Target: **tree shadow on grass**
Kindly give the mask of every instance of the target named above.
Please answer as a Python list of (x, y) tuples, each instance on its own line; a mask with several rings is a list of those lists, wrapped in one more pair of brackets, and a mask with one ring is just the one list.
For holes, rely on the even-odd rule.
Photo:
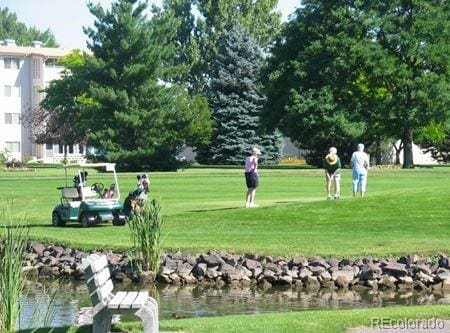
[(305, 202), (299, 201), (276, 201), (273, 203), (278, 204), (298, 204), (303, 203)]
[(205, 209), (193, 210), (191, 210), (187, 212), (195, 213), (204, 212), (221, 211), (233, 210), (240, 209), (239, 207), (228, 207), (226, 208)]
[(82, 326), (78, 327), (74, 326), (70, 327), (49, 327), (34, 329), (22, 329), (17, 332), (22, 333), (64, 333), (68, 332), (73, 333), (91, 333), (92, 331), (92, 325), (85, 325), (87, 326)]
[[(25, 224), (26, 227), (35, 228), (39, 227), (42, 228), (58, 228), (62, 229), (65, 228), (74, 229), (78, 229), (82, 228), (85, 229), (80, 225), (82, 224), (76, 223), (66, 224), (65, 226), (61, 227), (56, 227), (49, 223), (50, 224)], [(100, 225), (102, 224), (98, 225), (93, 225), (86, 228), (100, 228), (105, 227), (112, 226), (112, 224)], [(0, 225), (0, 228), (10, 228), (10, 226)]]

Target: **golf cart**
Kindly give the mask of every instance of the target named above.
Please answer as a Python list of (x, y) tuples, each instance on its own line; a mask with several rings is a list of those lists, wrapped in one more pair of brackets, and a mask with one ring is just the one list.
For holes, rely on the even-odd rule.
[[(112, 221), (113, 225), (125, 225), (127, 217), (121, 213), (122, 205), (120, 201), (120, 194), (117, 176), (114, 163), (80, 163), (82, 164), (65, 165), (65, 186), (56, 188), (61, 191), (60, 203), (53, 209), (52, 218), (52, 224), (59, 227), (64, 226), (68, 222), (80, 222), (83, 228), (91, 225), (108, 222)], [(91, 169), (103, 170), (112, 173), (113, 178), (113, 182), (107, 189), (102, 182), (95, 182), (87, 185), (88, 172), (87, 169)], [(68, 178), (73, 175), (68, 176), (68, 170), (75, 169), (77, 174), (73, 178), (73, 186), (68, 185)]]

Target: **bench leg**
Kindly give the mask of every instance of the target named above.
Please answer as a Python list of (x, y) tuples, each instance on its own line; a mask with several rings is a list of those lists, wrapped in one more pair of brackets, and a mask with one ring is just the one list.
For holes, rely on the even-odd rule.
[(157, 305), (155, 308), (155, 305), (151, 302), (147, 301), (143, 307), (138, 310), (135, 314), (137, 316), (142, 319), (143, 325), (143, 329), (144, 333), (158, 333), (159, 329), (159, 324)]
[(93, 333), (109, 333), (111, 329), (111, 326), (112, 314), (105, 308), (93, 316)]

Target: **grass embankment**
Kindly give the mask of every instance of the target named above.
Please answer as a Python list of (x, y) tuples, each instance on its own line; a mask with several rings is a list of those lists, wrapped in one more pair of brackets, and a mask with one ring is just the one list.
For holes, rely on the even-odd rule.
[[(346, 332), (348, 328), (371, 325), (371, 318), (413, 319), (450, 318), (450, 304), (441, 306), (426, 306), (392, 307), (372, 309), (339, 310), (333, 311), (310, 311), (287, 313), (280, 313), (256, 315), (216, 317), (174, 320), (165, 320), (160, 322), (160, 331), (165, 332), (171, 331), (189, 333), (230, 333), (234, 332), (259, 333), (288, 333), (309, 332), (332, 333)], [(115, 327), (124, 332), (142, 332), (140, 323), (134, 322), (121, 324)], [(55, 333), (63, 332), (80, 333), (91, 332), (91, 325), (77, 328), (66, 328), (54, 329)], [(38, 333), (48, 332), (43, 329)]]
[[(261, 185), (257, 192), (257, 201), (262, 207), (255, 209), (244, 209), (245, 187), (242, 170), (230, 169), (189, 169), (173, 173), (152, 173), (152, 185), (151, 196), (160, 200), (165, 218), (165, 230), (164, 249), (197, 252), (211, 250), (223, 250), (239, 253), (257, 252), (263, 254), (286, 255), (315, 255), (339, 257), (356, 257), (366, 255), (385, 256), (413, 253), (433, 255), (443, 252), (450, 253), (450, 202), (450, 167), (442, 168), (405, 170), (374, 170), (369, 173), (367, 198), (351, 198), (350, 191), (351, 185), (350, 170), (343, 170), (342, 200), (326, 201), (323, 170), (268, 169), (260, 171)], [(40, 169), (35, 172), (0, 172), (0, 206), (13, 201), (15, 215), (25, 215), (30, 227), (30, 236), (36, 240), (60, 243), (80, 248), (110, 248), (123, 249), (132, 246), (128, 228), (105, 225), (83, 229), (79, 224), (70, 224), (64, 228), (56, 228), (51, 225), (52, 208), (59, 202), (59, 192), (55, 187), (64, 185), (64, 171), (60, 169)], [(136, 183), (135, 173), (131, 174), (121, 173), (119, 179), (123, 199)], [(104, 174), (91, 174), (87, 182), (101, 181), (108, 185), (111, 179)]]

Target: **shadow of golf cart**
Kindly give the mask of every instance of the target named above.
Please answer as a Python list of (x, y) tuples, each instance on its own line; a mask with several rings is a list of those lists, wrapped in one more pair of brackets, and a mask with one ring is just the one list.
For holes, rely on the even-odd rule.
[[(65, 165), (65, 186), (56, 188), (61, 191), (60, 204), (54, 207), (52, 215), (52, 225), (59, 227), (65, 226), (67, 222), (76, 222), (81, 223), (82, 228), (92, 225), (111, 222), (115, 225), (120, 226), (126, 224), (127, 218), (121, 211), (123, 207), (120, 201), (120, 191), (114, 163), (81, 163), (72, 165)], [(88, 169), (93, 170), (100, 170), (112, 176), (108, 188), (101, 182), (92, 182), (90, 178), (94, 179), (101, 174), (92, 172), (89, 174)], [(68, 172), (75, 169), (75, 176), (69, 182), (69, 178), (73, 176), (74, 172)]]

